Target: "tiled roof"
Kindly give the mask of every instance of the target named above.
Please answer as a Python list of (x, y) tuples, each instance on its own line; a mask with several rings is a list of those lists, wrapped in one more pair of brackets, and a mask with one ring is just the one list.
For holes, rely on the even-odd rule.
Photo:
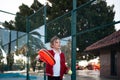
[(86, 48), (85, 51), (90, 51), (98, 49), (109, 46), (115, 44), (119, 43), (120, 41), (120, 30), (116, 32), (115, 32), (108, 36), (94, 43)]

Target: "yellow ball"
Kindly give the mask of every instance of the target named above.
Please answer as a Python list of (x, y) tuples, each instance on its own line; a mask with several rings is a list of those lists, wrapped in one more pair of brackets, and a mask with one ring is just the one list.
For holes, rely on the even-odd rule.
[(72, 73), (71, 69), (70, 71), (69, 69), (68, 74), (70, 74), (71, 76)]

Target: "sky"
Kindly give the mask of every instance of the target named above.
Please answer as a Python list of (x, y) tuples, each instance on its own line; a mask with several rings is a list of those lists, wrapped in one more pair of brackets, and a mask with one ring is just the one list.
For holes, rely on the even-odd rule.
[[(0, 5), (0, 10), (1, 10), (9, 12), (16, 14), (17, 11), (18, 13), (19, 9), (18, 7), (23, 3), (29, 6), (33, 3), (34, 0), (1, 0)], [(118, 21), (120, 20), (120, 8), (119, 10), (120, 6), (119, 3), (120, 5), (120, 0), (106, 0), (109, 6), (110, 5), (114, 4), (115, 5), (114, 9), (116, 13), (115, 15), (115, 19), (113, 20)], [(7, 21), (14, 20), (14, 17), (16, 16), (8, 14), (0, 12), (0, 22), (4, 22), (6, 20)], [(117, 30), (119, 30), (120, 28), (120, 23), (116, 25), (115, 25)], [(45, 0), (37, 0), (40, 1), (41, 3), (45, 3)]]
[[(107, 4), (109, 5), (113, 5), (114, 4), (115, 17), (114, 20), (116, 21), (120, 21), (120, 0), (106, 0)], [(120, 30), (120, 23), (115, 25), (116, 29), (116, 30)]]
[[(23, 3), (29, 6), (33, 3), (34, 0), (1, 0), (0, 5), (0, 10), (1, 10), (13, 13), (13, 14), (17, 14), (15, 13), (19, 11), (19, 6), (23, 4), (21, 3)], [(0, 12), (0, 22), (4, 22), (5, 20), (10, 21), (11, 19), (14, 20), (15, 15), (12, 15)], [(42, 3), (44, 3), (45, 0), (37, 0), (40, 1)]]

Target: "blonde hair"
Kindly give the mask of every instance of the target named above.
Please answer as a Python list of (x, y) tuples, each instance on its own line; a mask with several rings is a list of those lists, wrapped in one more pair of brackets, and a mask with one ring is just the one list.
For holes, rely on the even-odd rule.
[(55, 36), (51, 38), (50, 43), (50, 47), (53, 48), (52, 45), (54, 44), (54, 40), (55, 42), (58, 38), (60, 41), (60, 38), (56, 36)]

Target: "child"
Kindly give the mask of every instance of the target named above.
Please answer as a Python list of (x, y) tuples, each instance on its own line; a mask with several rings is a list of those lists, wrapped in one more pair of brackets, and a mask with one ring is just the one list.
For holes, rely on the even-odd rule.
[(54, 58), (56, 63), (52, 66), (48, 64), (46, 64), (46, 75), (48, 76), (48, 80), (62, 80), (63, 78), (63, 76), (64, 74), (69, 72), (69, 68), (66, 66), (65, 61), (65, 57), (63, 52), (61, 52), (60, 47), (61, 47), (60, 44), (60, 40), (57, 36), (53, 36), (55, 37), (51, 38), (50, 43), (50, 47), (53, 49), (49, 50), (48, 50)]

